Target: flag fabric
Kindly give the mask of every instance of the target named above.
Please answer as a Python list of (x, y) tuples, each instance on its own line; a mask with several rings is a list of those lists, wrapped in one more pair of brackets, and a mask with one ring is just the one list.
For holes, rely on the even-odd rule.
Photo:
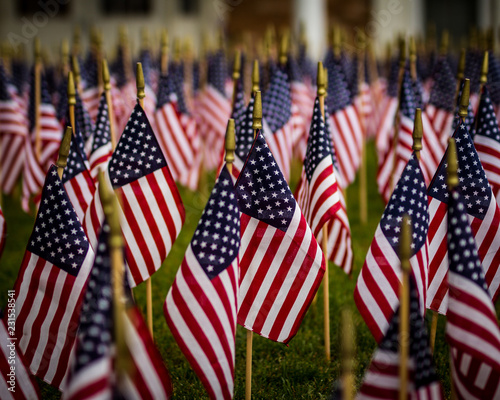
[(325, 270), (325, 262), (323, 254), (296, 202), (263, 136), (259, 131), (236, 185), (239, 206), (241, 213), (240, 288), (238, 303), (238, 323), (248, 329), (274, 341), (288, 343), (296, 333), (305, 314), (318, 288)]
[(231, 177), (226, 167), (223, 167), (199, 222), (196, 230), (164, 304), (164, 314), (170, 329), (179, 346), (205, 387), (211, 399), (231, 399), (234, 393), (235, 341), (239, 274), (238, 255), (240, 244), (240, 218), (237, 200)]
[(80, 96), (77, 91), (76, 95), (75, 114), (75, 124), (79, 127), (79, 131), (82, 138), (82, 142), (84, 146), (84, 150), (83, 154), (88, 158), (92, 149), (93, 140), (92, 137), (95, 129), (93, 121), (90, 116)]
[(32, 373), (55, 387), (60, 388), (67, 371), (69, 359), (77, 333), (79, 315), (83, 294), (94, 256), (78, 219), (59, 177), (55, 166), (50, 166), (42, 192), (42, 198), (32, 234), (29, 240), (17, 280), (14, 288), (16, 295), (16, 330), (19, 341), (19, 347)]
[(399, 287), (401, 279), (399, 248), (400, 227), (404, 214), (410, 215), (413, 235), (410, 263), (416, 281), (416, 285), (421, 303), (420, 308), (424, 313), (427, 283), (428, 255), (427, 235), (429, 230), (429, 216), (425, 181), (418, 161), (413, 153), (396, 185), (378, 226), (358, 279), (354, 293), (354, 299), (359, 311), (373, 335), (379, 343), (387, 331), (392, 317), (399, 303)]
[[(412, 273), (410, 276), (410, 283), (409, 338), (408, 380), (407, 385), (409, 399), (421, 399), (440, 400), (444, 398), (438, 376), (433, 361), (429, 345), (429, 341), (426, 324), (422, 316), (418, 291), (415, 286)], [(399, 303), (396, 310), (390, 321), (387, 331), (377, 348), (357, 396), (358, 400), (393, 399), (399, 399), (400, 385), (399, 370), (401, 361), (399, 352), (400, 332)]]
[(89, 55), (85, 62), (81, 66), (82, 88), (81, 99), (92, 121), (96, 121), (100, 99), (100, 92), (98, 84), (99, 80), (98, 76), (98, 72), (100, 69), (97, 64), (98, 62), (97, 58), (90, 52)]
[(24, 163), (24, 150), (27, 133), (27, 129), (23, 115), (18, 104), (11, 94), (8, 85), (8, 78), (4, 66), (0, 64), (0, 157), (1, 169), (0, 174), (0, 190), (6, 193), (11, 194), (14, 187), (21, 175)]
[(497, 121), (500, 125), (500, 61), (493, 51), (489, 51), (488, 56), (488, 74), (486, 86), (487, 86), (491, 97), (491, 101), (493, 102)]
[(232, 175), (236, 178), (238, 178), (253, 144), (254, 140), (253, 118), (254, 100), (254, 95), (251, 95), (248, 106), (243, 108), (244, 113), (241, 118), (235, 119), (235, 150), (234, 159), (232, 167)]
[(293, 139), (292, 102), (290, 86), (286, 72), (279, 67), (274, 67), (268, 89), (264, 93), (262, 99), (263, 124), (266, 141), (275, 159), (287, 182), (290, 178), (291, 161), (293, 146)]
[(301, 176), (296, 192), (296, 198), (305, 218), (312, 230), (313, 234), (317, 237), (318, 233), (329, 220), (333, 218), (341, 206), (340, 203), (339, 191), (334, 171), (333, 150), (332, 144), (320, 109), (319, 99), (316, 97), (308, 140), (307, 149)]
[(488, 89), (484, 87), (482, 92), (477, 114), (477, 128), (474, 137), (474, 143), (480, 160), (492, 189), (493, 193), (498, 203), (500, 202), (500, 130), (496, 118), (493, 105), (489, 95)]
[(83, 145), (82, 138), (79, 130), (76, 135), (73, 135), (70, 146), (70, 151), (67, 160), (67, 165), (64, 170), (62, 178), (62, 182), (79, 220), (82, 221), (95, 192), (95, 185), (87, 166), (88, 162), (85, 155), (80, 152)]
[(469, 221), (467, 202), (458, 187), (451, 191), (448, 206), (448, 231), (447, 235), (449, 264), (448, 281), (450, 292), (448, 303), (446, 330), (446, 338), (450, 346), (451, 368), (453, 382), (457, 398), (462, 399), (495, 399), (500, 397), (500, 331), (495, 311), (476, 246)]
[[(21, 400), (25, 399), (34, 400), (40, 398), (39, 388), (34, 378), (29, 372), (25, 365), (23, 356), (19, 352), (16, 335), (14, 320), (9, 320), (9, 313), (14, 309), (7, 306), (8, 310), (5, 317), (0, 309), (0, 344), (1, 348), (0, 355), (0, 368), (2, 372), (2, 379), (0, 379), (0, 394), (3, 400)], [(10, 299), (14, 299), (9, 292), (8, 297), (9, 304), (11, 304)]]
[(174, 80), (176, 77), (170, 72), (168, 75), (160, 78), (158, 90), (158, 100), (155, 115), (158, 137), (161, 147), (173, 176), (173, 178), (177, 181), (184, 177), (192, 166), (195, 155), (199, 148), (199, 139), (196, 133), (196, 121), (186, 112), (187, 110), (182, 111), (176, 94)]
[(437, 62), (432, 73), (432, 86), (429, 101), (425, 109), (426, 114), (434, 131), (439, 136), (443, 149), (447, 145), (447, 141), (452, 133), (452, 124), (454, 116), (454, 106), (456, 86), (456, 80), (446, 57), (442, 55)]
[(30, 209), (30, 197), (39, 193), (42, 187), (46, 172), (52, 163), (56, 161), (61, 139), (61, 128), (57, 119), (55, 109), (51, 102), (46, 81), (42, 73), (40, 80), (41, 89), (40, 114), (40, 125), (39, 134), (41, 146), (41, 150), (38, 156), (35, 148), (36, 140), (35, 109), (35, 74), (33, 69), (31, 77), (31, 88), (29, 106), (29, 130), (25, 142), (25, 156), (23, 172), (22, 203), (23, 209), (28, 213)]
[(325, 64), (328, 71), (328, 95), (326, 98), (326, 104), (330, 114), (329, 121), (333, 143), (336, 150), (339, 174), (338, 179), (340, 187), (344, 188), (353, 182), (361, 161), (361, 152), (363, 137), (363, 132), (358, 112), (352, 103), (351, 98), (347, 84), (341, 69), (340, 60), (331, 60), (333, 61)]
[(156, 348), (140, 312), (133, 303), (129, 286), (125, 285), (126, 310), (122, 316), (124, 329), (123, 334), (130, 359), (130, 368), (123, 376), (115, 373), (116, 352), (114, 338), (113, 291), (111, 258), (108, 246), (109, 238), (109, 225), (105, 222), (101, 231), (95, 259), (86, 289), (79, 324), (79, 330), (74, 353), (71, 360), (71, 367), (63, 393), (63, 399), (114, 398), (118, 397), (127, 399), (142, 398), (167, 399), (171, 397), (172, 391), (171, 379)]
[[(466, 124), (460, 123), (453, 136), (456, 142), (457, 151), (459, 184), (466, 201), (467, 212), (480, 259), (484, 268), (486, 282), (494, 301), (499, 295), (500, 277), (499, 267), (500, 263), (500, 212), (470, 136)], [(428, 189), (430, 222), (429, 227), (429, 280), (427, 294), (427, 307), (446, 315), (448, 296), (447, 274), (448, 268), (446, 236), (447, 232), (446, 218), (447, 214), (448, 193), (446, 182), (446, 153)]]
[[(122, 229), (124, 237), (126, 258), (130, 273), (131, 285), (135, 286), (147, 279), (159, 268), (169, 252), (182, 227), (185, 217), (185, 211), (180, 196), (154, 132), (141, 106), (137, 103), (130, 117), (126, 127), (109, 162), (107, 178), (118, 195), (120, 202)], [(98, 190), (86, 213), (83, 225), (93, 249), (97, 244), (97, 236), (104, 216)]]
[(92, 145), (89, 158), (90, 173), (95, 183), (97, 183), (99, 170), (106, 170), (113, 151), (112, 147), (110, 127), (109, 112), (104, 91), (101, 97), (96, 122), (92, 140)]

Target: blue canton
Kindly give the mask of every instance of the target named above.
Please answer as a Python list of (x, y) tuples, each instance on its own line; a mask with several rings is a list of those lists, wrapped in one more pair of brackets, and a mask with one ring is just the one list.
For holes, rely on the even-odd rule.
[(232, 180), (225, 165), (213, 189), (193, 237), (191, 244), (192, 249), (198, 261), (209, 278), (212, 279), (216, 277), (228, 267), (238, 255), (240, 244), (240, 221), (238, 205)]
[(433, 82), (430, 96), (429, 103), (440, 109), (452, 112), (454, 108), (454, 99), (456, 87), (456, 80), (446, 57), (440, 57), (435, 67), (432, 75), (433, 77)]
[(188, 111), (185, 99), (184, 90), (184, 64), (180, 63), (172, 64), (170, 68), (173, 68), (174, 78), (173, 82), (174, 88), (175, 93), (177, 97), (177, 107), (179, 111), (184, 114), (188, 114)]
[(161, 168), (167, 166), (167, 164), (154, 133), (144, 111), (138, 102), (137, 103), (128, 121), (124, 131), (111, 158), (109, 166), (109, 175), (114, 188), (120, 187), (139, 179)]
[(245, 95), (243, 87), (243, 81), (241, 77), (236, 81), (235, 88), (235, 99), (231, 116), (235, 121), (236, 127), (245, 117), (246, 112), (245, 101)]
[(495, 105), (500, 104), (500, 62), (496, 55), (490, 50), (489, 55), (488, 81), (486, 85), (489, 89), (491, 94), (491, 99)]
[(207, 82), (218, 90), (221, 94), (225, 96), (225, 83), (227, 75), (227, 65), (225, 57), (223, 50), (218, 50), (217, 52), (209, 57), (208, 62)]
[(315, 170), (320, 162), (326, 157), (332, 156), (332, 164), (333, 160), (332, 150), (333, 148), (324, 122), (322, 116), (318, 97), (316, 97), (307, 146), (306, 155), (304, 162), (304, 166), (307, 178), (310, 183)]
[(477, 126), (477, 130), (476, 134), (485, 136), (498, 142), (500, 142), (500, 132), (493, 106), (493, 105), (490, 99), (489, 93), (486, 87), (484, 87), (479, 106), (477, 118), (478, 118)]
[[(433, 382), (438, 381), (436, 370), (433, 363), (429, 345), (429, 341), (426, 324), (421, 315), (419, 303), (419, 296), (414, 279), (413, 275), (410, 273), (410, 313), (409, 320), (410, 344), (409, 353), (414, 362), (415, 367), (414, 376), (415, 385), (416, 389), (426, 386)], [(394, 353), (399, 353), (400, 334), (399, 329), (400, 320), (399, 315), (399, 306), (393, 315), (386, 334), (379, 345), (379, 348)]]
[(93, 123), (86, 109), (80, 96), (77, 91), (76, 95), (75, 116), (75, 120), (80, 128), (80, 132), (82, 136), (84, 143), (86, 142), (88, 138), (93, 134), (94, 128)]
[(252, 147), (254, 140), (253, 120), (254, 98), (253, 94), (251, 97), (245, 113), (239, 122), (238, 120), (235, 121), (236, 127), (235, 137), (236, 147), (235, 151), (239, 158), (244, 161), (248, 155)]
[(6, 72), (4, 67), (3, 64), (0, 64), (0, 101), (7, 101), (11, 100), (11, 97), (8, 90), (8, 83), (9, 79)]
[[(30, 86), (30, 97), (28, 114), (29, 120), (29, 132), (33, 131), (35, 123), (35, 92), (34, 77), (35, 73), (34, 72), (34, 68), (32, 68)], [(52, 104), (51, 97), (49, 92), (47, 83), (42, 72), (40, 80), (41, 92), (41, 104)]]
[(106, 98), (104, 94), (101, 97), (98, 112), (94, 134), (93, 139), (92, 152), (94, 152), (101, 147), (106, 145), (111, 142), (110, 128), (109, 117), (109, 113)]
[[(462, 123), (456, 131), (453, 136), (456, 142), (458, 165), (458, 169), (459, 185), (466, 201), (467, 213), (482, 220), (484, 218), (489, 206), (492, 192), (469, 133), (468, 133), (466, 125)], [(449, 194), (446, 180), (447, 156), (448, 148), (428, 189), (428, 195), (433, 197), (445, 203), (448, 203)]]
[(57, 168), (53, 164), (48, 171), (42, 193), (40, 206), (36, 219), (34, 229), (27, 245), (27, 250), (72, 275), (77, 276), (88, 250), (89, 246), (87, 239), (60, 179), (57, 172)]
[(400, 226), (403, 219), (404, 214), (408, 214), (411, 218), (413, 234), (413, 239), (411, 247), (411, 254), (412, 256), (419, 251), (424, 244), (427, 236), (429, 224), (428, 202), (425, 182), (418, 162), (413, 152), (397, 184), (382, 216), (380, 223), (380, 227), (389, 242), (399, 256), (399, 238), (401, 234)]
[(262, 103), (263, 117), (267, 122), (272, 133), (276, 132), (286, 124), (291, 119), (291, 104), (292, 106), (290, 87), (288, 80), (287, 74), (278, 67), (276, 67), (272, 76), (268, 90), (263, 94)]
[(478, 93), (479, 91), (480, 82), (479, 82), (483, 56), (483, 52), (476, 49), (467, 50), (465, 67), (464, 74), (465, 77), (470, 79), (470, 93)]
[(76, 138), (73, 134), (70, 146), (70, 151), (67, 160), (67, 165), (63, 172), (62, 181), (64, 184), (79, 174), (87, 169), (85, 163), (87, 159), (85, 155), (81, 153), (81, 137), (77, 133)]
[(398, 89), (399, 65), (399, 57), (393, 57), (391, 61), (390, 62), (390, 68), (389, 75), (388, 79), (387, 92), (389, 96), (394, 98), (397, 97), (398, 93)]
[(285, 179), (274, 159), (260, 131), (259, 131), (244, 167), (241, 172), (236, 185), (236, 189), (238, 198), (238, 203), (240, 211), (252, 217), (262, 221), (280, 230), (285, 231), (289, 226), (295, 211), (295, 200)]
[(411, 78), (409, 70), (405, 69), (402, 82), (400, 104), (400, 110), (401, 114), (413, 121), (414, 120), (415, 108), (417, 107), (415, 99), (414, 88)]
[(58, 98), (56, 114), (59, 121), (63, 121), (67, 124), (68, 122), (65, 121), (68, 115), (69, 105), (68, 107), (67, 86), (67, 78), (63, 77), (59, 83), (58, 90), (57, 88)]
[(486, 292), (489, 297), (488, 287), (485, 282), (484, 274), (481, 262), (478, 255), (475, 242), (467, 215), (467, 211), (463, 197), (458, 188), (451, 191), (451, 197), (448, 208), (448, 234), (447, 232), (449, 266), (450, 270), (474, 282)]
[(161, 76), (159, 80), (158, 88), (157, 93), (157, 101), (156, 108), (159, 109), (163, 107), (167, 103), (177, 100), (177, 96), (175, 90), (173, 74), (171, 72), (165, 76)]
[(343, 74), (341, 66), (338, 60), (334, 60), (332, 57), (325, 64), (327, 69), (328, 77), (328, 89), (327, 87), (328, 94), (325, 100), (325, 103), (331, 115), (345, 108), (351, 104), (350, 94), (344, 74)]

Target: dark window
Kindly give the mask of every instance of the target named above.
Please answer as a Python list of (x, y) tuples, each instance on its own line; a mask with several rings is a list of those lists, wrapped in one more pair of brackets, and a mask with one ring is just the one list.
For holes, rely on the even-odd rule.
[(69, 11), (69, 6), (70, 2), (67, 4), (59, 4), (59, 2), (52, 0), (17, 0), (16, 2), (18, 14), (22, 16), (31, 16), (40, 11), (46, 14), (51, 17), (62, 16), (67, 15)]
[(151, 9), (151, 0), (101, 0), (102, 9), (104, 13), (109, 15), (116, 14), (146, 14), (150, 13)]

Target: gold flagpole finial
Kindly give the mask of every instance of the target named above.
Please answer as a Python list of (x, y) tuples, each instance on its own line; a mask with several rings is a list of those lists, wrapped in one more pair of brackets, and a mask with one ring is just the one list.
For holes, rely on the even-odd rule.
[(279, 54), (279, 62), (282, 66), (286, 65), (288, 57), (289, 43), (289, 34), (288, 30), (285, 30), (281, 38)]
[(410, 260), (411, 252), (412, 236), (411, 219), (408, 214), (404, 214), (401, 227), (400, 246), (399, 251), (401, 263), (401, 267), (403, 271), (410, 271)]
[(108, 64), (106, 59), (103, 59), (102, 62), (103, 82), (104, 86), (104, 90), (109, 91), (107, 90), (111, 90), (110, 77), (109, 71)]
[(226, 130), (225, 141), (225, 162), (228, 164), (232, 164), (234, 160), (235, 142), (235, 123), (234, 119), (229, 119)]
[(34, 47), (34, 55), (35, 63), (41, 63), (42, 59), (41, 42), (38, 36), (36, 38), (35, 36)]
[(80, 53), (81, 49), (81, 29), (79, 25), (75, 25), (73, 32), (72, 47), (72, 55), (77, 57)]
[(69, 43), (67, 39), (63, 39), (61, 42), (61, 58), (62, 64), (66, 64), (67, 65), (69, 58), (70, 51), (69, 47)]
[(406, 43), (404, 38), (402, 36), (399, 41), (400, 58), (399, 65), (400, 63), (400, 68), (404, 68), (404, 67), (406, 63)]
[(420, 159), (420, 151), (422, 150), (422, 146), (423, 128), (422, 123), (421, 110), (420, 108), (416, 108), (415, 113), (413, 135), (413, 144), (412, 148), (414, 152), (415, 152), (418, 159)]
[(317, 71), (317, 94), (318, 96), (322, 96), (326, 95), (326, 81), (325, 72), (326, 72), (321, 61), (318, 62)]
[(164, 27), (161, 31), (160, 41), (160, 45), (162, 53), (166, 51), (168, 51), (168, 32)]
[(301, 21), (299, 25), (299, 43), (303, 46), (307, 46), (307, 41), (306, 30), (304, 21)]
[(179, 63), (181, 59), (181, 42), (179, 37), (175, 37), (174, 39), (173, 48), (173, 55), (174, 61), (175, 63)]
[(235, 56), (234, 60), (233, 71), (232, 77), (234, 81), (238, 80), (239, 79), (241, 75), (240, 70), (241, 72), (241, 53), (239, 49), (238, 48), (235, 52)]
[(341, 34), (340, 27), (336, 25), (336, 26), (333, 27), (333, 52), (335, 57), (337, 58), (340, 56), (341, 52)]
[(256, 58), (254, 61), (252, 73), (252, 92), (255, 93), (259, 91), (260, 89), (260, 77), (259, 66), (259, 62)]
[(449, 190), (453, 189), (454, 187), (458, 186), (459, 182), (458, 175), (458, 164), (455, 139), (450, 137), (448, 141), (447, 160), (447, 183)]
[(466, 61), (466, 49), (462, 47), (461, 51), (458, 65), (457, 72), (457, 79), (460, 83), (464, 78), (464, 74)]
[(75, 56), (73, 56), (72, 59), (72, 71), (74, 79), (75, 84), (78, 88), (78, 86), (80, 83), (81, 78), (80, 71), (80, 66), (78, 60), (79, 59)]
[(141, 62), (137, 62), (136, 67), (136, 79), (137, 97), (140, 101), (141, 100), (145, 98), (145, 83), (143, 71), (142, 64)]
[(481, 71), (480, 80), (480, 84), (482, 88), (487, 82), (488, 68), (489, 57), (488, 56), (488, 51), (485, 51), (484, 54)]
[(142, 27), (141, 30), (141, 48), (144, 50), (149, 50), (150, 48), (150, 34), (149, 30), (145, 27)]
[[(69, 155), (72, 136), (73, 131), (71, 126), (66, 126), (63, 137), (61, 141), (60, 147), (59, 149), (58, 158), (56, 162), (56, 166), (60, 169), (64, 170), (67, 165), (67, 160)], [(59, 177), (62, 178), (62, 172)]]
[(464, 119), (466, 118), (468, 114), (468, 110), (470, 93), (470, 79), (466, 78), (463, 85), (462, 92), (460, 100), (459, 111), (458, 113), (461, 118)]
[(449, 44), (449, 34), (447, 30), (443, 30), (442, 34), (440, 48), (440, 52), (439, 50), (440, 55), (447, 55)]
[(162, 29), (161, 33), (160, 42), (160, 71), (162, 75), (166, 75), (168, 68), (168, 56), (169, 50), (168, 37), (168, 33), (166, 29)]
[(72, 71), (69, 71), (68, 74), (67, 92), (68, 100), (68, 104), (71, 105), (76, 105), (76, 93), (75, 86), (74, 75)]
[(253, 124), (252, 128), (255, 130), (262, 129), (262, 104), (261, 91), (256, 91), (255, 94), (254, 106), (253, 115)]

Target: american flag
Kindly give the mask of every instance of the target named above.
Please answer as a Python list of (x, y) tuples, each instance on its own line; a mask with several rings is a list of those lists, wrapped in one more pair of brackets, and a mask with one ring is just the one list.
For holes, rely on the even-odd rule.
[[(465, 123), (461, 123), (453, 135), (456, 141), (458, 164), (459, 185), (466, 200), (467, 212), (478, 250), (479, 256), (485, 271), (486, 282), (494, 300), (498, 297), (500, 282), (500, 253), (499, 249), (500, 239), (500, 211), (497, 204)], [(446, 234), (447, 205), (449, 195), (446, 183), (446, 153), (428, 189), (430, 222), (429, 227), (429, 279), (427, 295), (427, 307), (446, 315), (448, 295), (447, 273), (448, 269)]]
[(292, 102), (290, 87), (287, 74), (279, 67), (274, 67), (268, 89), (263, 93), (262, 104), (264, 134), (269, 147), (287, 182), (290, 178), (293, 139)]
[(170, 73), (160, 78), (158, 90), (158, 101), (155, 116), (159, 142), (173, 176), (176, 181), (188, 173), (199, 147), (198, 137), (196, 134), (196, 121), (186, 112), (185, 107), (180, 107), (179, 99), (175, 90), (175, 85), (174, 80), (179, 78)]
[(492, 189), (493, 193), (498, 203), (500, 202), (500, 170), (499, 166), (500, 156), (500, 130), (496, 118), (492, 102), (490, 98), (488, 89), (484, 87), (481, 97), (476, 118), (477, 118), (477, 129), (474, 136), (474, 143), (480, 160)]
[(89, 156), (91, 151), (93, 142), (92, 137), (95, 129), (94, 124), (90, 117), (90, 116), (81, 99), (80, 95), (76, 92), (75, 118), (75, 124), (79, 127), (79, 131), (81, 136), (84, 147), (84, 154), (87, 158)]
[[(141, 106), (137, 104), (110, 160), (108, 170), (109, 180), (119, 197), (122, 215), (122, 230), (125, 241), (126, 257), (129, 268), (132, 286), (134, 286), (149, 278), (161, 265), (178, 235), (185, 219), (185, 211), (179, 194), (155, 135)], [(93, 248), (97, 243), (97, 234), (103, 221), (103, 212), (99, 195), (97, 191), (86, 213), (83, 225)]]
[(0, 257), (2, 253), (5, 245), (6, 239), (6, 231), (7, 233), (6, 226), (6, 222), (1, 206), (0, 209)]
[[(39, 388), (34, 378), (29, 372), (25, 365), (23, 356), (19, 352), (16, 335), (15, 326), (8, 324), (7, 314), (2, 316), (2, 312), (0, 309), (0, 344), (1, 348), (0, 355), (0, 368), (2, 372), (2, 377), (0, 380), (0, 393), (3, 400), (20, 400), (27, 399), (32, 400), (40, 398)], [(15, 371), (10, 371), (12, 366)]]
[(240, 246), (240, 220), (237, 199), (230, 175), (226, 167), (223, 167), (197, 227), (175, 279), (164, 303), (164, 314), (170, 329), (179, 346), (205, 387), (211, 398), (228, 399), (233, 398), (234, 386), (235, 346), (239, 270), (238, 265), (238, 254)]
[(469, 222), (467, 202), (461, 194), (460, 188), (452, 189), (448, 207), (448, 232), (447, 236), (449, 264), (448, 283), (450, 290), (448, 306), (446, 329), (446, 337), (450, 346), (451, 368), (454, 386), (457, 397), (462, 399), (475, 398), (493, 399), (500, 396), (500, 331), (495, 311), (490, 294)]
[(207, 84), (198, 97), (198, 104), (197, 109), (201, 123), (199, 129), (204, 141), (204, 164), (207, 169), (213, 169), (218, 167), (220, 163), (220, 159), (223, 152), (225, 132), (228, 118), (231, 114), (231, 101), (225, 96), (225, 82), (227, 74), (227, 66), (224, 54), (222, 49), (215, 54), (211, 56), (208, 62), (208, 71)]
[(132, 302), (129, 285), (125, 285), (125, 294), (128, 310), (122, 315), (124, 326), (123, 334), (130, 360), (130, 370), (124, 375), (115, 374), (116, 351), (114, 341), (112, 273), (111, 258), (108, 246), (109, 236), (109, 226), (105, 222), (100, 235), (95, 259), (86, 289), (81, 311), (79, 329), (75, 351), (71, 360), (71, 368), (64, 390), (63, 399), (112, 398), (118, 397), (127, 399), (140, 398), (169, 399), (172, 393), (172, 386), (169, 374), (153, 341), (140, 312)]
[(97, 179), (99, 170), (106, 170), (113, 151), (111, 139), (109, 113), (105, 93), (103, 93), (100, 101), (95, 128), (92, 140), (92, 146), (89, 158), (90, 173), (95, 183), (97, 183)]
[(300, 207), (313, 232), (316, 237), (326, 222), (333, 218), (340, 208), (340, 204), (339, 191), (334, 170), (333, 148), (320, 108), (319, 99), (316, 97), (308, 140), (307, 149), (301, 176), (295, 196)]
[(496, 55), (493, 51), (489, 51), (488, 55), (489, 59), (488, 64), (488, 69), (487, 86), (490, 93), (491, 99), (494, 105), (495, 112), (497, 121), (500, 125), (500, 61)]
[(91, 267), (94, 255), (60, 179), (55, 166), (50, 166), (42, 192), (42, 198), (32, 234), (29, 241), (15, 286), (16, 300), (16, 330), (19, 340), (19, 347), (32, 373), (53, 386), (60, 388), (67, 371), (69, 359), (77, 333), (79, 314), (84, 290)]
[[(408, 394), (407, 398), (440, 400), (444, 398), (438, 376), (433, 361), (429, 345), (429, 341), (426, 324), (422, 316), (422, 309), (420, 303), (419, 294), (414, 282), (413, 277), (410, 273), (410, 309), (408, 330), (409, 334), (408, 385)], [(359, 400), (392, 399), (398, 399), (400, 390), (399, 370), (400, 366), (400, 355), (399, 350), (400, 334), (399, 301), (396, 310), (387, 328), (387, 332), (379, 343), (357, 396)]]
[(0, 163), (1, 165), (0, 188), (3, 192), (10, 194), (19, 178), (23, 169), (24, 161), (24, 149), (27, 132), (26, 124), (18, 104), (11, 94), (8, 85), (8, 78), (4, 66), (0, 63)]
[(429, 228), (429, 216), (425, 181), (418, 161), (413, 153), (404, 170), (385, 209), (368, 252), (362, 269), (359, 275), (354, 294), (355, 302), (362, 316), (376, 340), (380, 341), (386, 333), (392, 317), (399, 303), (399, 288), (401, 277), (399, 250), (400, 227), (404, 214), (408, 214), (412, 220), (413, 241), (410, 262), (415, 277), (421, 305), (421, 310), (425, 311), (425, 300), (427, 284), (428, 252), (427, 236)]
[(89, 114), (92, 121), (96, 121), (100, 98), (100, 91), (98, 85), (98, 61), (94, 54), (90, 52), (84, 64), (81, 65), (82, 91), (81, 98)]
[(79, 220), (82, 221), (95, 192), (95, 187), (94, 182), (87, 167), (88, 162), (85, 155), (82, 154), (81, 149), (83, 144), (81, 134), (77, 130), (77, 134), (72, 137), (70, 148), (70, 152), (67, 159), (67, 165), (64, 170), (62, 178), (62, 182)]
[(240, 282), (240, 291), (238, 301), (238, 323), (246, 328), (274, 341), (288, 343), (296, 333), (305, 314), (318, 288), (325, 270), (325, 262), (323, 254), (310, 229), (262, 135), (259, 131), (236, 185), (239, 206), (241, 213)]
[(452, 132), (452, 124), (454, 116), (454, 100), (456, 88), (456, 80), (446, 56), (440, 57), (435, 66), (432, 75), (433, 82), (430, 94), (430, 98), (425, 110), (425, 112), (435, 132), (440, 136), (440, 140), (444, 149)]
[(30, 199), (32, 195), (38, 194), (43, 184), (46, 172), (52, 163), (56, 161), (61, 139), (61, 127), (56, 116), (55, 108), (52, 104), (48, 90), (47, 84), (42, 73), (41, 78), (40, 126), (40, 133), (41, 153), (39, 158), (37, 157), (35, 147), (36, 140), (35, 135), (35, 88), (34, 69), (31, 75), (31, 87), (29, 107), (29, 131), (25, 141), (25, 156), (23, 174), (22, 201), (23, 209), (28, 213), (30, 209)]
[(363, 137), (363, 132), (358, 113), (351, 100), (346, 81), (342, 72), (339, 60), (331, 60), (333, 61), (325, 64), (328, 71), (328, 95), (326, 98), (326, 104), (330, 114), (329, 121), (334, 146), (336, 150), (339, 171), (338, 182), (343, 189), (353, 182), (361, 161), (361, 152)]

